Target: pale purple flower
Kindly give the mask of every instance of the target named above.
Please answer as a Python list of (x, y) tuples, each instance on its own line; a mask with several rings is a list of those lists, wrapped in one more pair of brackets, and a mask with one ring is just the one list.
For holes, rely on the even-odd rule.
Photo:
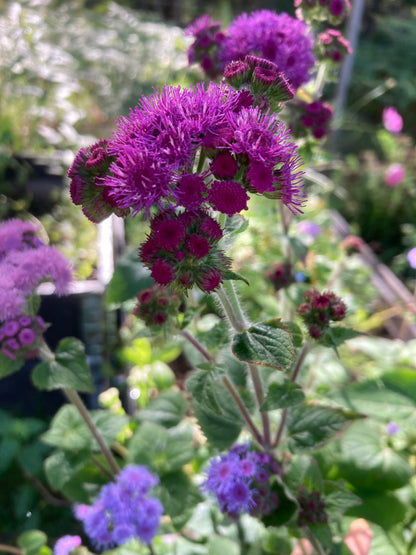
[(387, 168), (384, 179), (387, 185), (391, 187), (394, 187), (398, 185), (402, 182), (406, 175), (405, 169), (403, 165), (399, 163), (393, 163)]
[(39, 230), (39, 226), (29, 221), (24, 221), (15, 218), (4, 221), (0, 226), (0, 261), (5, 257), (8, 252), (24, 250), (40, 247), (44, 243), (35, 235)]
[(401, 429), (395, 422), (391, 421), (387, 424), (387, 426), (386, 430), (388, 435), (394, 435), (400, 432)]
[(309, 236), (314, 239), (321, 234), (322, 230), (321, 226), (320, 225), (308, 220), (303, 220), (297, 224), (297, 227), (298, 231), (304, 234)]
[(206, 479), (201, 488), (215, 497), (219, 504), (220, 510), (232, 518), (247, 512), (253, 516), (260, 516), (268, 514), (278, 506), (279, 500), (272, 494), (269, 483), (271, 477), (275, 472), (280, 472), (280, 468), (276, 461), (272, 461), (269, 455), (251, 450), (250, 444), (234, 445), (228, 453), (210, 460)]
[(415, 247), (409, 251), (407, 255), (407, 258), (410, 266), (414, 269), (416, 269), (416, 247)]
[(402, 117), (398, 112), (395, 107), (388, 107), (383, 110), (383, 124), (386, 130), (394, 134), (397, 134), (401, 132), (403, 127), (403, 121)]
[(57, 540), (54, 546), (54, 550), (53, 551), (54, 555), (68, 555), (72, 550), (81, 545), (81, 540), (80, 536), (76, 535), (66, 535)]
[(75, 516), (83, 522), (85, 531), (92, 543), (98, 548), (108, 548), (122, 545), (131, 539), (137, 539), (147, 544), (151, 542), (159, 527), (163, 508), (159, 500), (149, 495), (151, 488), (159, 482), (158, 477), (152, 474), (146, 467), (138, 465), (129, 465), (123, 469), (117, 477), (116, 481), (103, 486), (98, 497), (92, 506), (81, 505), (75, 506)]

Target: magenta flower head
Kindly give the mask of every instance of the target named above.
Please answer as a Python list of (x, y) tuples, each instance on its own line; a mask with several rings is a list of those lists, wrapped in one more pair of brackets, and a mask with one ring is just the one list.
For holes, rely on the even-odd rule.
[(345, 56), (352, 53), (352, 49), (349, 42), (341, 33), (341, 32), (335, 29), (328, 29), (318, 35), (318, 46), (319, 56), (322, 60), (334, 62), (337, 66), (345, 57)]
[(405, 169), (403, 165), (398, 163), (393, 163), (386, 170), (384, 178), (387, 185), (391, 187), (395, 187), (401, 183), (405, 178), (406, 174)]
[(293, 271), (292, 265), (288, 262), (284, 262), (273, 265), (275, 266), (265, 272), (265, 278), (271, 282), (276, 292), (284, 288), (286, 288), (296, 281)]
[(331, 321), (340, 321), (344, 319), (347, 307), (344, 302), (331, 291), (324, 292), (322, 294), (315, 290), (310, 290), (304, 293), (304, 303), (299, 306), (297, 311), (306, 325), (310, 336), (315, 339), (320, 339), (328, 329)]
[(151, 496), (151, 488), (158, 484), (158, 477), (152, 474), (146, 467), (137, 465), (129, 465), (123, 469), (117, 477), (116, 482), (105, 485), (101, 490), (99, 495), (92, 506), (82, 505), (75, 506), (75, 516), (83, 522), (85, 532), (93, 544), (98, 548), (106, 549), (116, 546), (120, 546), (132, 539), (137, 539), (146, 544), (150, 544), (159, 527), (163, 508), (159, 500)]
[(57, 540), (54, 546), (53, 553), (55, 555), (69, 555), (73, 549), (78, 548), (81, 544), (81, 540), (80, 536), (74, 535), (66, 535)]
[(221, 71), (220, 63), (218, 53), (225, 36), (221, 30), (222, 22), (216, 22), (208, 15), (203, 15), (185, 29), (185, 34), (193, 37), (194, 40), (188, 50), (188, 61), (190, 65), (194, 63), (199, 63), (209, 78), (214, 79), (220, 75)]
[(165, 287), (159, 285), (155, 285), (151, 288), (141, 291), (137, 297), (137, 303), (134, 312), (135, 316), (143, 320), (148, 327), (159, 328), (163, 325), (167, 324), (177, 316), (178, 310), (181, 303), (180, 298)]
[(298, 18), (311, 23), (314, 21), (328, 21), (334, 25), (338, 25), (342, 23), (348, 14), (351, 8), (350, 0), (294, 0), (295, 12)]
[(119, 209), (108, 196), (108, 189), (103, 182), (103, 178), (107, 175), (109, 166), (112, 160), (107, 151), (108, 142), (104, 139), (87, 148), (81, 148), (77, 154), (72, 165), (66, 173), (70, 179), (70, 192), (72, 200), (76, 205), (81, 205), (84, 213), (92, 222), (97, 223), (105, 219), (113, 213), (119, 216), (125, 216), (128, 212)]
[(388, 107), (383, 110), (383, 124), (386, 130), (394, 134), (397, 134), (401, 132), (403, 127), (403, 121), (402, 117), (394, 107)]
[[(218, 223), (204, 211), (193, 212), (187, 211), (178, 214), (172, 210), (168, 210), (154, 217), (150, 223), (150, 234), (140, 248), (140, 258), (144, 265), (151, 270), (151, 275), (157, 284), (170, 287), (175, 290), (185, 292), (195, 284), (199, 286), (203, 291), (209, 293), (219, 286), (230, 266), (230, 261), (218, 246), (218, 243), (224, 233)], [(234, 185), (233, 181), (221, 182), (228, 185)], [(236, 199), (231, 199), (230, 202), (232, 206)], [(238, 185), (241, 191), (246, 192)]]
[(310, 491), (304, 486), (299, 486), (298, 490), (297, 499), (300, 508), (297, 521), (298, 526), (302, 527), (314, 524), (322, 524), (328, 522), (328, 516), (326, 510), (325, 502), (320, 492), (316, 491)]
[(410, 268), (416, 269), (416, 247), (415, 247), (408, 252), (407, 257), (409, 264), (412, 267)]
[(293, 135), (297, 137), (313, 137), (313, 139), (321, 140), (329, 134), (333, 112), (332, 108), (328, 103), (317, 100), (310, 102), (298, 101), (292, 104), (291, 125)]
[(221, 511), (233, 519), (244, 513), (259, 517), (272, 513), (279, 506), (279, 498), (272, 489), (271, 479), (273, 475), (280, 472), (280, 468), (277, 462), (273, 460), (269, 454), (252, 450), (250, 444), (235, 444), (227, 454), (211, 459), (207, 469), (207, 477), (202, 486), (202, 490), (212, 495), (218, 503)]
[(244, 13), (234, 19), (226, 32), (226, 37), (221, 46), (220, 55), (224, 68), (231, 62), (245, 59), (246, 55), (252, 55), (259, 56), (276, 64), (278, 71), (285, 75), (295, 90), (310, 79), (315, 62), (315, 57), (313, 53), (313, 35), (307, 24), (291, 17), (285, 13), (278, 14), (268, 10), (259, 10), (249, 14)]

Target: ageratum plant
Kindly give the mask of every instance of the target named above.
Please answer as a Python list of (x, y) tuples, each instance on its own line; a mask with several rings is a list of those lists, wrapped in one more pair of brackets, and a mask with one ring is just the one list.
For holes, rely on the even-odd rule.
[[(188, 88), (166, 85), (141, 98), (128, 115), (119, 118), (112, 136), (80, 149), (68, 171), (71, 199), (96, 224), (109, 217), (140, 218), (147, 223), (147, 235), (136, 242), (128, 273), (117, 270), (109, 288), (112, 302), (134, 301), (135, 307), (123, 326), (138, 334), (122, 352), (129, 362), (142, 360), (133, 367), (129, 400), (137, 398), (152, 383), (151, 392), (136, 413), (121, 404), (119, 391), (114, 387), (100, 398), (106, 409), (88, 411), (79, 393), (93, 391), (93, 384), (82, 344), (74, 338), (64, 338), (53, 353), (43, 339), (44, 323), (39, 319), (36, 287), (42, 279), (52, 279), (60, 291), (67, 282), (68, 266), (37, 240), (36, 229), (27, 223), (7, 222), (0, 225), (1, 267), (17, 276), (10, 288), (17, 300), (1, 295), (2, 377), (18, 370), (28, 353), (41, 359), (32, 374), (33, 383), (42, 390), (62, 389), (69, 402), (60, 409), (42, 439), (53, 449), (43, 468), (53, 493), (70, 500), (78, 528), (53, 542), (55, 555), (82, 554), (90, 552), (132, 553), (328, 554), (340, 553), (369, 554), (373, 533), (359, 510), (361, 490), (354, 471), (357, 458), (346, 447), (357, 442), (353, 420), (360, 424), (364, 413), (311, 392), (310, 381), (320, 360), (309, 355), (334, 350), (357, 333), (341, 324), (348, 315), (348, 306), (331, 287), (344, 266), (319, 281), (306, 273), (308, 250), (322, 232), (321, 226), (310, 222), (303, 232), (311, 236), (304, 243), (290, 227), (306, 206), (304, 147), (314, 148), (327, 132), (331, 110), (319, 98), (321, 85), (302, 91), (314, 73), (313, 33), (306, 22), (264, 10), (239, 16), (226, 30), (205, 15), (188, 30), (194, 38), (189, 54), (213, 78), (220, 72), (221, 82), (200, 83)], [(262, 273), (275, 293), (273, 318), (261, 319), (261, 310), (246, 310), (240, 298), (252, 285), (235, 267), (235, 241), (242, 237), (260, 205), (272, 215), (284, 257)], [(172, 338), (190, 368), (185, 383), (174, 384), (155, 370), (152, 345), (144, 336), (155, 337), (161, 330), (156, 347)], [(406, 461), (394, 453), (396, 473), (388, 473), (388, 491), (405, 486), (412, 476)], [(45, 536), (40, 531), (19, 537), (19, 545), (33, 553), (50, 553)], [(300, 141), (292, 135), (283, 117), (301, 108), (296, 121), (305, 128)], [(329, 2), (330, 15), (340, 18), (349, 2)], [(381, 477), (387, 475), (381, 445), (375, 456)], [(201, 325), (206, 316), (217, 323), (207, 330)], [(117, 295), (116, 281), (127, 286), (128, 292)], [(362, 540), (359, 552), (355, 542), (359, 534)], [(370, 490), (376, 480), (366, 477)], [(320, 1), (320, 18), (326, 4)]]

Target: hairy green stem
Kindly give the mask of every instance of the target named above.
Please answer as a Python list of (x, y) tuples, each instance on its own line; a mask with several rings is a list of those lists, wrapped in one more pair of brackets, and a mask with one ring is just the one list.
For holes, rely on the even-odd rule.
[(234, 330), (240, 333), (246, 329), (246, 326), (244, 318), (242, 318), (242, 312), (238, 313), (238, 311), (231, 301), (226, 291), (225, 292), (225, 287), (221, 287), (216, 294), (219, 299), (225, 314), (230, 323)]
[(214, 358), (213, 358), (201, 343), (186, 330), (181, 330), (181, 334), (197, 349), (208, 362), (215, 362)]
[(232, 397), (248, 427), (252, 433), (259, 445), (264, 446), (264, 440), (262, 436), (251, 417), (239, 394), (234, 385), (228, 377), (229, 376), (223, 376), (223, 380), (224, 384)]
[[(302, 347), (298, 354), (297, 358), (293, 367), (293, 371), (291, 376), (290, 381), (295, 383), (298, 376), (304, 360), (309, 349), (310, 345), (307, 341)], [(277, 447), (281, 439), (284, 429), (286, 423), (287, 415), (287, 409), (283, 409), (279, 426), (274, 440), (272, 443), (272, 447), (275, 448)]]
[(117, 475), (120, 469), (111, 451), (106, 444), (97, 428), (92, 420), (90, 415), (81, 398), (75, 390), (68, 388), (63, 388), (64, 393), (70, 402), (76, 407), (88, 428), (97, 442), (103, 455), (107, 462), (113, 476)]
[[(253, 384), (256, 398), (259, 410), (260, 410), (264, 402), (264, 394), (263, 387), (259, 371), (257, 366), (253, 364), (249, 364), (248, 366)], [(268, 448), (271, 446), (270, 423), (269, 416), (267, 412), (260, 412), (263, 427), (264, 441), (264, 447)]]
[[(217, 294), (225, 314), (234, 330), (239, 333), (245, 331), (250, 325), (245, 316), (240, 304), (239, 298), (232, 282), (228, 281), (220, 288)], [(264, 395), (262, 381), (257, 366), (252, 364), (248, 364), (249, 371), (254, 389), (258, 407), (260, 409), (264, 401)], [(270, 425), (269, 416), (267, 412), (260, 412), (263, 430), (263, 436), (260, 441), (256, 436), (257, 441), (265, 448), (270, 448), (271, 444)]]
[(306, 528), (306, 534), (308, 538), (308, 539), (313, 547), (314, 551), (319, 555), (326, 555), (326, 554), (320, 543), (309, 529), (310, 528)]
[[(111, 451), (105, 443), (100, 433), (92, 420), (90, 415), (80, 396), (74, 389), (68, 388), (61, 388), (67, 398), (76, 408), (98, 444), (102, 453), (108, 464), (111, 471), (111, 477), (115, 476), (120, 470), (118, 465)], [(40, 358), (45, 361), (51, 362), (55, 360), (55, 355), (44, 340), (38, 351)]]

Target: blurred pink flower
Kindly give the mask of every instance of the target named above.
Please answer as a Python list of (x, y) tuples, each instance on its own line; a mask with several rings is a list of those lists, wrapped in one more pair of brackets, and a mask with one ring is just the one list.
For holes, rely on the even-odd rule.
[(414, 269), (416, 269), (416, 247), (415, 247), (409, 251), (407, 255), (407, 258), (410, 266)]
[(392, 163), (387, 169), (385, 175), (385, 181), (388, 186), (394, 187), (401, 183), (405, 177), (406, 173), (405, 174), (405, 169), (402, 164), (396, 163)]
[(383, 110), (383, 124), (386, 129), (390, 132), (395, 134), (400, 133), (403, 127), (403, 120), (401, 116), (398, 112), (395, 107), (388, 107)]

